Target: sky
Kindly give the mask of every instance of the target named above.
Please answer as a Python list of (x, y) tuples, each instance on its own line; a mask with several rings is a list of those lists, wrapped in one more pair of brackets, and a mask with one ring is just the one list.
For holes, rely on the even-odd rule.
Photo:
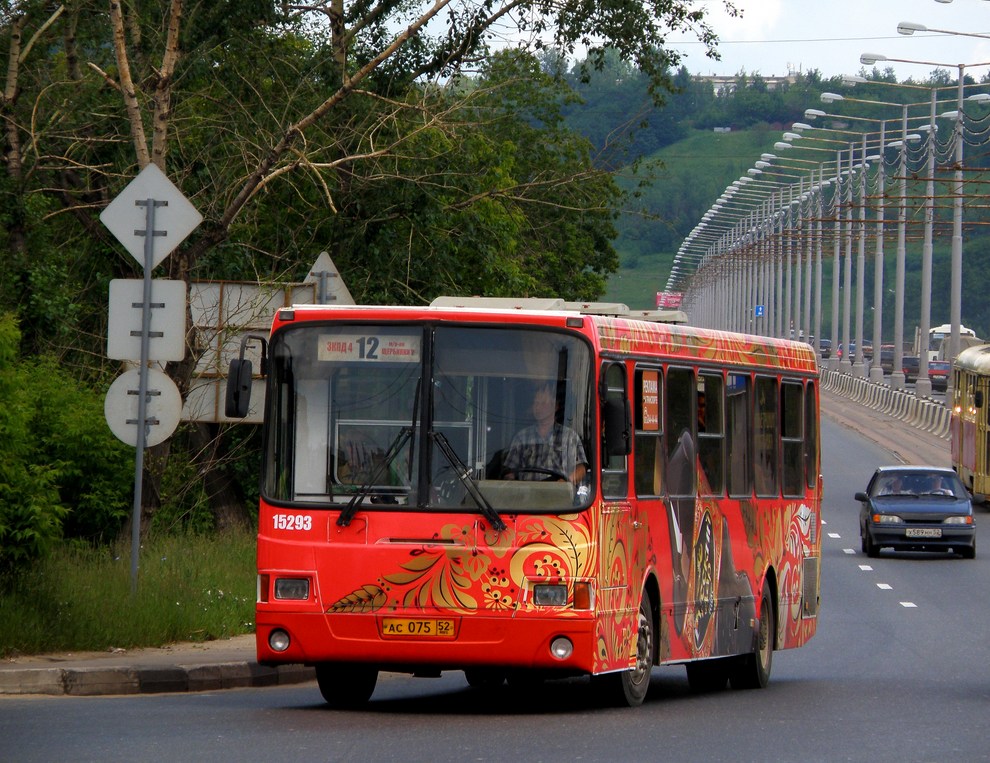
[[(882, 54), (886, 57), (939, 64), (955, 73), (957, 64), (967, 64), (967, 72), (979, 80), (990, 71), (990, 0), (952, 0), (951, 4), (936, 0), (734, 0), (735, 6), (743, 11), (742, 18), (731, 18), (721, 12), (720, 0), (701, 0), (696, 4), (707, 6), (711, 24), (720, 37), (721, 62), (706, 58), (702, 45), (687, 38), (670, 38), (670, 44), (684, 55), (683, 63), (692, 74), (734, 75), (741, 71), (766, 77), (786, 75), (790, 71), (819, 70), (824, 77), (859, 74), (864, 67), (859, 58), (862, 53)], [(925, 79), (935, 65), (887, 62), (876, 64), (882, 70), (891, 66), (900, 82), (909, 77)], [(899, 22), (919, 24), (930, 30), (906, 36), (896, 32)], [(988, 35), (984, 38), (935, 33), (935, 29)]]

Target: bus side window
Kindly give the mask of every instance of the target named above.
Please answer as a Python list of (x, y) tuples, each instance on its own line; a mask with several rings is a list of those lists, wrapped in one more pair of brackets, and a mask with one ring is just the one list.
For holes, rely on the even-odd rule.
[(810, 489), (816, 488), (819, 471), (819, 442), (816, 397), (816, 385), (810, 381), (806, 386), (805, 393), (805, 437), (804, 441), (805, 455), (806, 486)]
[(778, 382), (777, 378), (757, 376), (755, 385), (754, 460), (755, 485), (757, 495), (767, 497), (779, 495), (778, 480), (778, 418), (779, 414), (778, 395)]
[(783, 463), (783, 494), (791, 496), (804, 494), (804, 422), (803, 387), (800, 382), (786, 381), (781, 384), (781, 440)]
[(692, 369), (668, 368), (666, 379), (665, 405), (668, 458), (666, 492), (672, 496), (687, 496), (695, 494), (696, 452), (694, 445), (696, 435), (695, 388), (695, 377)]
[(729, 494), (738, 497), (748, 497), (752, 495), (752, 440), (750, 423), (751, 397), (750, 376), (741, 374), (728, 374), (727, 433), (727, 451), (729, 455), (726, 463)]
[(663, 466), (664, 462), (662, 449), (661, 404), (662, 382), (660, 369), (638, 368), (635, 375), (635, 431), (634, 480), (636, 493), (640, 496), (660, 496), (663, 491)]
[(724, 452), (723, 380), (721, 375), (703, 374), (699, 377), (697, 398), (698, 414), (698, 449), (700, 461), (707, 484), (708, 494), (719, 495), (723, 494)]
[[(626, 455), (612, 455), (604, 445), (606, 439), (604, 430), (601, 437), (602, 491), (605, 497), (619, 498), (627, 496), (628, 479)], [(604, 415), (605, 402), (618, 403), (628, 412), (628, 400), (626, 390), (626, 377), (624, 365), (617, 363), (610, 363), (602, 370), (602, 411)]]

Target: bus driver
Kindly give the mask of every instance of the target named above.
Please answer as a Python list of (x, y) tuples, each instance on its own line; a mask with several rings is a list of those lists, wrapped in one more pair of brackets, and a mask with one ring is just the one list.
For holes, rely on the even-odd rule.
[(558, 408), (554, 382), (543, 382), (535, 388), (531, 411), (536, 423), (518, 432), (511, 442), (503, 462), (503, 475), (504, 479), (539, 480), (567, 480), (578, 485), (586, 475), (588, 463), (581, 439), (575, 431), (556, 421)]

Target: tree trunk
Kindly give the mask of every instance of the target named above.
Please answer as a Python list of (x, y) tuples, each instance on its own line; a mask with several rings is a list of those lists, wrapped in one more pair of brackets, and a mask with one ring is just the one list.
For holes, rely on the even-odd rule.
[(222, 439), (219, 435), (219, 426), (215, 424), (198, 423), (193, 426), (191, 436), (197, 472), (203, 476), (205, 490), (214, 516), (216, 529), (221, 532), (250, 529), (251, 521), (242, 491), (223, 466)]

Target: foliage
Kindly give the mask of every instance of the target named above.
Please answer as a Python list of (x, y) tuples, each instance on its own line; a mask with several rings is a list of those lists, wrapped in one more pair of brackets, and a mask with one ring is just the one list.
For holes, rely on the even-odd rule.
[(128, 450), (112, 437), (102, 417), (102, 398), (81, 386), (47, 357), (25, 362), (18, 357), (19, 331), (12, 315), (0, 316), (0, 571), (21, 567), (44, 554), (62, 536), (100, 540), (114, 536), (126, 514), (128, 478), (134, 472)]
[(131, 595), (130, 549), (126, 542), (100, 548), (62, 544), (44, 559), (36, 561), (0, 587), (0, 657), (66, 650), (102, 650), (162, 645), (173, 642), (211, 640), (252, 632), (254, 625), (254, 536), (248, 533), (206, 536), (188, 533), (149, 536), (140, 549), (137, 594)]

